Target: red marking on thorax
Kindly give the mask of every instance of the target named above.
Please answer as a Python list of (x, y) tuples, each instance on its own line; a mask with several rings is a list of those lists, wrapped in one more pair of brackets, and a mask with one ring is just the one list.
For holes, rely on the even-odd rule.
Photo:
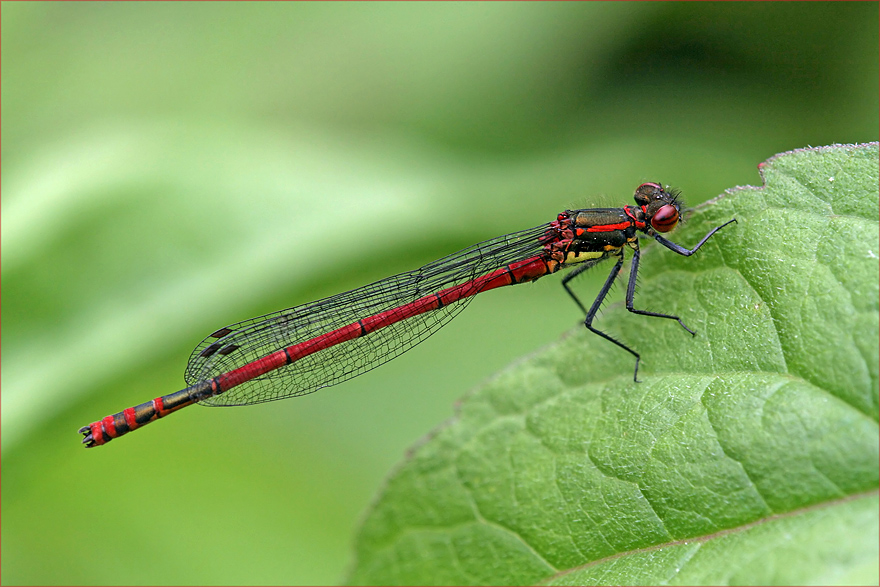
[(624, 211), (632, 220), (634, 224), (637, 228), (641, 229), (645, 228), (646, 224), (644, 221), (637, 219), (629, 206), (624, 207)]
[(615, 230), (624, 230), (632, 225), (630, 222), (619, 222), (621, 223), (613, 224), (592, 226), (587, 228), (587, 232), (595, 233), (600, 232), (609, 232)]

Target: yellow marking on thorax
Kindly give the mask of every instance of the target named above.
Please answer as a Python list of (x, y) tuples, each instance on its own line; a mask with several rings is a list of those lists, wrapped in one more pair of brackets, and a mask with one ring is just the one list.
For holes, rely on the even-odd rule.
[(586, 261), (603, 257), (608, 253), (605, 251), (579, 252), (571, 251), (567, 253), (563, 264), (572, 264), (581, 263)]

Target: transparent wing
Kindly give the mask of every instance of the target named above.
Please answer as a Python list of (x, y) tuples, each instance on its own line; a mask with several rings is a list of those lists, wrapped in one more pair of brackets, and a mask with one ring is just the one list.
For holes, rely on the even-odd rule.
[[(189, 385), (221, 375), (283, 349), (383, 312), (394, 310), (450, 287), (459, 286), (506, 265), (542, 254), (549, 223), (537, 227), (485, 241), (412, 271), (401, 273), (353, 290), (310, 303), (233, 324), (208, 336), (194, 349), (185, 372), (185, 379)], [(431, 335), (465, 308), (473, 296), (469, 296), (435, 310), (406, 318), (362, 336), (321, 350), (201, 402), (206, 405), (225, 406), (254, 404), (307, 394), (352, 378), (381, 365), (405, 352)]]

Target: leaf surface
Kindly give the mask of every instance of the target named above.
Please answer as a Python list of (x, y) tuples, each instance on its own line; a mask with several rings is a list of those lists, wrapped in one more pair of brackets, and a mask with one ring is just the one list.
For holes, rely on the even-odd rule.
[(826, 146), (782, 154), (761, 165), (764, 188), (737, 188), (696, 211), (672, 240), (690, 247), (708, 230), (735, 216), (739, 222), (720, 231), (693, 257), (683, 259), (656, 245), (645, 247), (636, 308), (678, 314), (698, 335), (692, 339), (672, 321), (630, 315), (620, 303), (611, 304), (595, 323), (643, 353), (642, 384), (632, 383), (630, 356), (580, 327), (541, 352), (509, 368), (463, 401), (457, 418), (418, 447), (390, 478), (360, 531), (351, 583), (428, 584), (877, 583), (878, 546), (878, 218), (878, 145)]

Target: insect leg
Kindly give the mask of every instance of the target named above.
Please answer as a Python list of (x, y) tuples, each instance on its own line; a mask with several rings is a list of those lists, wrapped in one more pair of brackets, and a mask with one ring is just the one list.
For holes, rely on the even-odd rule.
[(665, 247), (682, 256), (690, 256), (696, 252), (707, 240), (719, 230), (732, 223), (737, 221), (733, 219), (713, 229), (705, 236), (698, 243), (693, 249), (687, 249), (684, 247), (668, 240), (658, 234), (653, 235), (656, 240)]
[(587, 329), (632, 354), (636, 359), (634, 373), (634, 381), (638, 382), (637, 376), (640, 358), (640, 355), (632, 349), (616, 339), (592, 326), (592, 323), (620, 270), (624, 261), (623, 249), (621, 249), (618, 259), (596, 298), (587, 312), (581, 302), (568, 286), (568, 282), (574, 277), (588, 268), (588, 266), (582, 266), (577, 268), (567, 275), (563, 280), (563, 285), (568, 292), (582, 310), (585, 310), (586, 314), (584, 324)]
[(566, 291), (586, 316), (587, 310), (575, 294), (568, 285), (568, 282), (591, 267), (595, 265), (595, 263), (585, 263), (574, 268), (574, 269), (564, 276), (561, 282)]
[(686, 326), (678, 316), (641, 310), (634, 309), (633, 303), (640, 257), (640, 250), (634, 247), (631, 263), (631, 269), (626, 296), (626, 307), (628, 311), (636, 314), (655, 317), (660, 317), (670, 319), (677, 320), (680, 325), (693, 336), (695, 336), (695, 332)]

